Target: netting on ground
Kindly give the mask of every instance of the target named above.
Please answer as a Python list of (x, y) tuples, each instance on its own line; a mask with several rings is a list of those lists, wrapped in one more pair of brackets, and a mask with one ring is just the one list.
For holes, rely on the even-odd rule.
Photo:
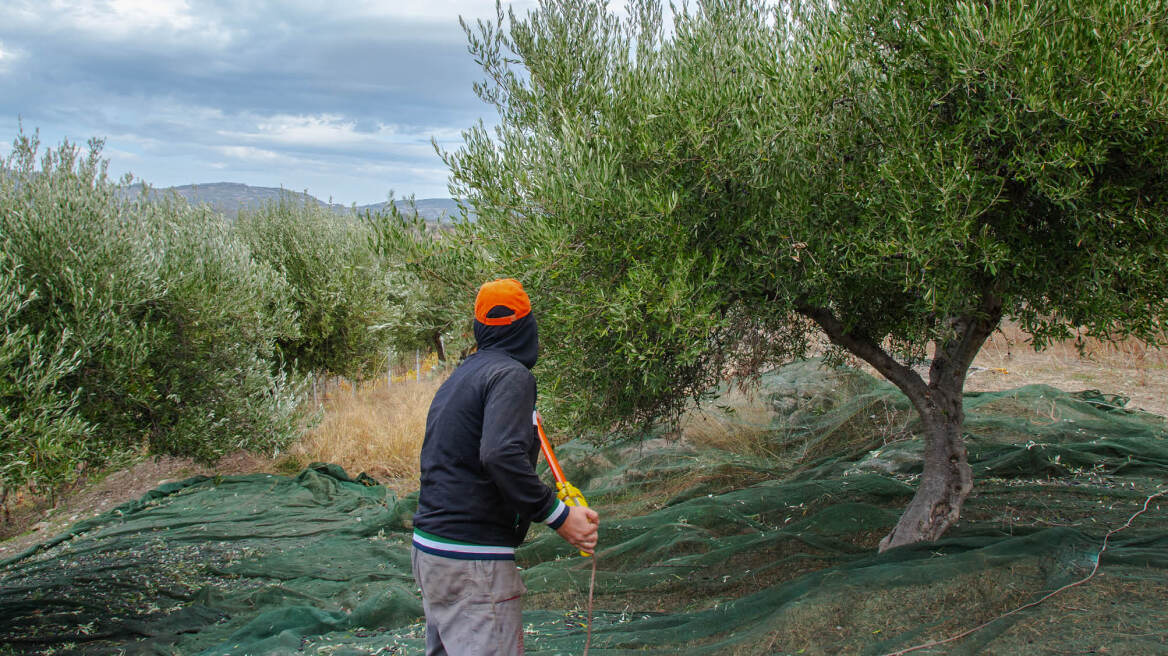
[[(751, 396), (730, 389), (675, 431), (639, 436), (601, 446), (573, 442), (558, 448), (566, 471), (603, 514), (592, 653), (880, 654), (961, 632), (1088, 574), (1096, 561), (1104, 533), (1121, 525), (1165, 484), (1168, 467), (1168, 428), (1161, 417), (1124, 409), (1123, 399), (1094, 392), (1071, 394), (1040, 386), (966, 396), (967, 436), (976, 484), (959, 524), (938, 542), (876, 554), (876, 546), (910, 498), (920, 469), (921, 444), (908, 403), (892, 386), (851, 370), (826, 370), (810, 361), (769, 373)], [(409, 522), (415, 500), (321, 464), (295, 478), (261, 475), (193, 479), (160, 487), (143, 498), (86, 522), (0, 566), (0, 654), (383, 654), (422, 653), (421, 604), (409, 570)], [(1168, 496), (1156, 499), (1131, 527), (1113, 536), (1096, 578), (955, 643), (917, 653), (1079, 654), (1092, 649), (1131, 654), (1168, 653)], [(541, 526), (517, 553), (530, 592), (524, 603), (528, 653), (581, 654), (590, 563)]]

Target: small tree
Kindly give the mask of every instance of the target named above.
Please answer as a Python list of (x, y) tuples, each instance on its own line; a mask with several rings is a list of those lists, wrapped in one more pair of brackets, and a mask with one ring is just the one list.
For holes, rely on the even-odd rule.
[(501, 115), (493, 137), (482, 124), (466, 132), (464, 148), (447, 156), (457, 193), (471, 200), (497, 267), (522, 271), (544, 318), (545, 391), (579, 424), (602, 425), (616, 418), (650, 418), (679, 409), (682, 396), (700, 395), (728, 370), (754, 372), (806, 353), (811, 336), (821, 330), (839, 350), (864, 359), (903, 391), (919, 414), (925, 445), (923, 473), (915, 497), (880, 548), (938, 538), (957, 518), (973, 483), (963, 439), (962, 391), (970, 362), (1005, 315), (1019, 320), (1038, 346), (1077, 334), (1109, 340), (1132, 335), (1159, 342), (1168, 305), (1168, 10), (1159, 0), (1041, 3), (1022, 0), (940, 3), (923, 0), (813, 0), (772, 5), (761, 0), (706, 0), (675, 12), (668, 31), (656, 0), (634, 0), (623, 20), (608, 12), (605, 3), (547, 0), (523, 19), (510, 14), (468, 30), (471, 51), (488, 76), (475, 90)]
[(392, 321), (383, 327), (394, 349), (401, 352), (419, 349), (436, 352), (440, 361), (447, 362), (450, 351), (465, 355), (474, 344), (470, 318), (473, 299), (484, 270), (482, 254), (473, 244), (473, 227), (464, 221), (447, 226), (429, 224), (419, 216), (411, 198), (404, 213), (391, 201), (382, 212), (365, 214), (362, 219), (370, 228), (370, 248), (378, 254), (388, 271), (391, 293), (387, 301)]
[(327, 372), (357, 378), (379, 371), (384, 362), (389, 336), (385, 331), (377, 328), (389, 320), (386, 303), (390, 288), (390, 281), (378, 256), (369, 246), (370, 234), (368, 227), (351, 215), (341, 215), (326, 207), (283, 198), (256, 211), (240, 213), (235, 231), (250, 248), (255, 257), (280, 273), (290, 286), (293, 305), (296, 311), (298, 331), (281, 339), (279, 344), (283, 359), (304, 374)]
[(0, 488), (10, 488), (29, 483), (52, 486), (74, 480), (83, 466), (102, 466), (118, 455), (142, 450), (211, 459), (240, 448), (260, 451), (280, 448), (298, 433), (303, 420), (296, 408), (298, 384), (279, 371), (275, 341), (294, 332), (294, 315), (283, 278), (257, 261), (218, 215), (175, 198), (152, 201), (145, 195), (127, 198), (127, 188), (108, 179), (99, 140), (91, 140), (87, 152), (69, 142), (41, 154), (38, 137), (19, 133), (10, 156), (0, 161), (0, 366)]
[(77, 354), (66, 350), (67, 334), (56, 338), (27, 323), (23, 314), (29, 303), (36, 300), (37, 292), (22, 284), (16, 257), (3, 245), (0, 249), (0, 394), (0, 453), (4, 456), (0, 468), (0, 509), (7, 511), (6, 501), (9, 491), (28, 484), (52, 486), (55, 482), (71, 480), (75, 466), (93, 452), (86, 447), (94, 427), (82, 419), (78, 410), (80, 390), (66, 388), (59, 382), (77, 370), (81, 363)]

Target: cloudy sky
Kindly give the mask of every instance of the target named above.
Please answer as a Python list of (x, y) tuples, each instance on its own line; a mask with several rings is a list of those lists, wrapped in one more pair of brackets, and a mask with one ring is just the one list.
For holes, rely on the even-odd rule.
[[(446, 171), (429, 142), (433, 136), (447, 150), (458, 146), (461, 131), (479, 119), (494, 123), (494, 110), (474, 97), (471, 84), (482, 76), (470, 56), (457, 17), (493, 17), (494, 0), (32, 0), (0, 0), (0, 154), (7, 153), (21, 117), (26, 131), (39, 128), (42, 142), (54, 145), (65, 139), (82, 142), (93, 136), (106, 138), (105, 154), (114, 173), (130, 172), (156, 186), (226, 181), (301, 190), (334, 202), (365, 204), (384, 200), (391, 189), (399, 196), (413, 193), (419, 198), (447, 196)], [(534, 0), (510, 2), (518, 12), (534, 6)]]

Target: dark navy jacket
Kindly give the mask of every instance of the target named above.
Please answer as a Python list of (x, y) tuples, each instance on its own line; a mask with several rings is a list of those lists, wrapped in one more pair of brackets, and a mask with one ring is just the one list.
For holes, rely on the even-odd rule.
[(544, 522), (556, 529), (567, 517), (567, 509), (534, 472), (539, 451), (538, 436), (533, 421), (537, 386), (531, 370), (539, 351), (535, 320), (530, 314), (508, 326), (488, 326), (475, 322), (475, 332), (480, 350), (467, 358), (438, 390), (429, 410), (421, 456), (421, 483), (417, 513), (414, 517), (415, 545), (442, 556), (475, 558), (473, 551), (457, 554), (458, 546), (447, 547), (446, 543), (508, 547), (482, 557), (504, 557), (522, 542), (532, 521)]

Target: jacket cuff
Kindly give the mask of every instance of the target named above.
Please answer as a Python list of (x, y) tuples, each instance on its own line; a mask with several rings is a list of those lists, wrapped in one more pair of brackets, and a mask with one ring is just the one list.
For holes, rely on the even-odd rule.
[(569, 514), (569, 507), (563, 501), (556, 499), (556, 505), (545, 519), (540, 521), (554, 530), (559, 528), (567, 518)]

